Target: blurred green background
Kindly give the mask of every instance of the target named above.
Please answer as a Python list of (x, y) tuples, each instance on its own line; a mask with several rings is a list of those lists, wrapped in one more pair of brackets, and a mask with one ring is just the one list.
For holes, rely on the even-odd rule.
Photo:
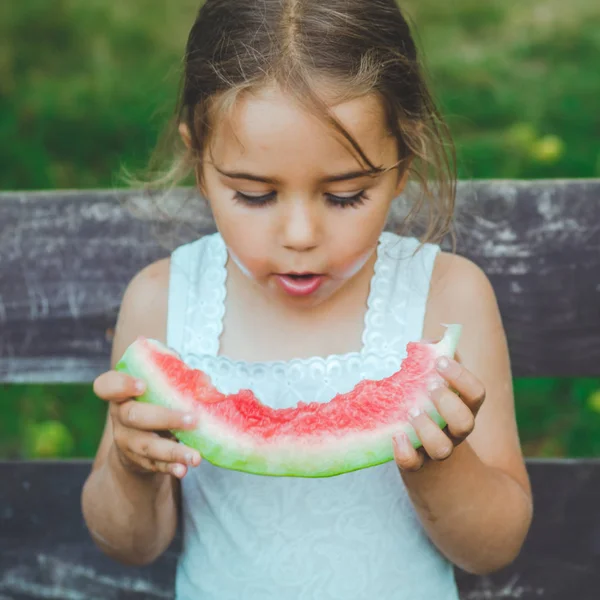
[[(173, 109), (185, 40), (199, 4), (198, 0), (23, 0), (0, 4), (0, 190), (112, 187), (122, 185), (117, 176), (121, 164), (134, 168), (143, 166), (164, 123)], [(600, 66), (600, 3), (596, 0), (452, 0), (403, 0), (402, 4), (416, 26), (433, 88), (454, 134), (459, 154), (459, 173), (462, 178), (567, 178), (600, 177)], [(105, 405), (92, 394), (91, 386), (18, 386), (0, 388), (0, 458), (61, 457), (91, 457), (96, 449), (105, 419)], [(518, 423), (526, 456), (596, 456), (600, 454), (600, 379), (520, 379), (515, 381)]]

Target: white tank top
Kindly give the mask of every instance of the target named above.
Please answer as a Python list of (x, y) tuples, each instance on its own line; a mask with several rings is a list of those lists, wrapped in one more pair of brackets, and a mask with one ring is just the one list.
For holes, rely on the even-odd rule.
[[(176, 600), (459, 600), (452, 566), (436, 549), (421, 526), (394, 462), (330, 478), (316, 479), (259, 476), (218, 468), (204, 460), (198, 468), (190, 470), (182, 482), (183, 549), (177, 565)], [(380, 239), (359, 352), (287, 361), (257, 362), (234, 361), (218, 354), (225, 310), (227, 248), (218, 232), (178, 248), (172, 253), (169, 296), (167, 342), (190, 366), (207, 372), (220, 392), (229, 393), (250, 388), (263, 403), (276, 408), (294, 406), (299, 400), (327, 402), (337, 393), (349, 391), (362, 379), (379, 379), (395, 372), (406, 353), (406, 343), (421, 339), (431, 274), (438, 247), (426, 244), (417, 251), (419, 241), (384, 231)]]

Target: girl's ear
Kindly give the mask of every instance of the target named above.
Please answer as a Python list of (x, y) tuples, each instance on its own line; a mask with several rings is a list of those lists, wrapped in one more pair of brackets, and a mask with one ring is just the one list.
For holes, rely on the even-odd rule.
[[(180, 123), (178, 129), (182, 139), (187, 148), (191, 150), (192, 144), (189, 129), (185, 123)], [(202, 182), (201, 171), (200, 165), (197, 165), (194, 169), (194, 171), (197, 187), (201, 194), (206, 198), (206, 191)]]
[(182, 122), (181, 124), (180, 122), (178, 129), (181, 137), (184, 143), (189, 150), (191, 147), (191, 136), (188, 128), (186, 124)]

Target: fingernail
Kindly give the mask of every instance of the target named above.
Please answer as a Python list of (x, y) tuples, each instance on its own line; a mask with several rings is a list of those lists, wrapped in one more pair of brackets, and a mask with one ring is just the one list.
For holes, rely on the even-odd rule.
[(432, 393), (438, 390), (443, 387), (442, 383), (441, 382), (436, 380), (437, 381), (432, 381), (428, 383), (428, 390), (431, 394)]
[(197, 458), (197, 456), (192, 453), (188, 453), (187, 455), (186, 453), (186, 461), (188, 465), (192, 465), (192, 467), (195, 463)]
[(178, 477), (183, 477), (185, 473), (185, 468), (183, 465), (177, 464), (172, 469), (173, 474)]
[(413, 419), (415, 419), (421, 415), (422, 413), (421, 409), (420, 409), (417, 407), (412, 407), (409, 411), (408, 413), (410, 418)]
[(437, 369), (440, 371), (445, 371), (449, 369), (450, 364), (449, 360), (445, 357), (441, 357), (437, 362)]
[(194, 422), (194, 415), (188, 414), (186, 415), (184, 415), (182, 419), (184, 425), (188, 426), (193, 424)]
[(145, 382), (144, 382), (141, 380), (136, 380), (135, 384), (135, 388), (138, 392), (142, 392), (144, 391), (146, 387)]

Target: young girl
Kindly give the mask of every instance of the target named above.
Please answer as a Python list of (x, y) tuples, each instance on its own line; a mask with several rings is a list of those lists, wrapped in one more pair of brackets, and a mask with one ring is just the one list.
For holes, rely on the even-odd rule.
[[(95, 393), (110, 404), (105, 432), (82, 498), (84, 516), (94, 541), (109, 555), (128, 564), (150, 564), (171, 544), (180, 516), (184, 539), (175, 582), (178, 600), (309, 599), (457, 600), (453, 564), (472, 573), (489, 573), (515, 559), (532, 517), (531, 495), (516, 428), (506, 341), (494, 294), (484, 274), (468, 260), (440, 251), (435, 243), (446, 231), (453, 205), (452, 164), (442, 122), (427, 90), (408, 25), (393, 0), (206, 0), (189, 34), (177, 126), (182, 148), (161, 186), (192, 172), (214, 215), (218, 232), (177, 248), (170, 257), (144, 268), (127, 286), (119, 316), (112, 357), (113, 365), (139, 334), (171, 345), (192, 366), (206, 371), (223, 392), (251, 388), (264, 403), (279, 408), (310, 400), (325, 402), (363, 379), (385, 376), (383, 364), (400, 366), (408, 341), (440, 338), (444, 322), (464, 325), (457, 360), (442, 360), (438, 368), (449, 385), (431, 391), (432, 399), (449, 426), (443, 431), (421, 412), (411, 418), (424, 449), (416, 452), (403, 434), (394, 439), (395, 462), (327, 479), (269, 478), (217, 468), (168, 435), (168, 430), (195, 428), (194, 416), (135, 402), (145, 384), (111, 370), (94, 381)], [(421, 192), (410, 213), (429, 206), (429, 222), (420, 239), (383, 230), (393, 201), (413, 178)]]

